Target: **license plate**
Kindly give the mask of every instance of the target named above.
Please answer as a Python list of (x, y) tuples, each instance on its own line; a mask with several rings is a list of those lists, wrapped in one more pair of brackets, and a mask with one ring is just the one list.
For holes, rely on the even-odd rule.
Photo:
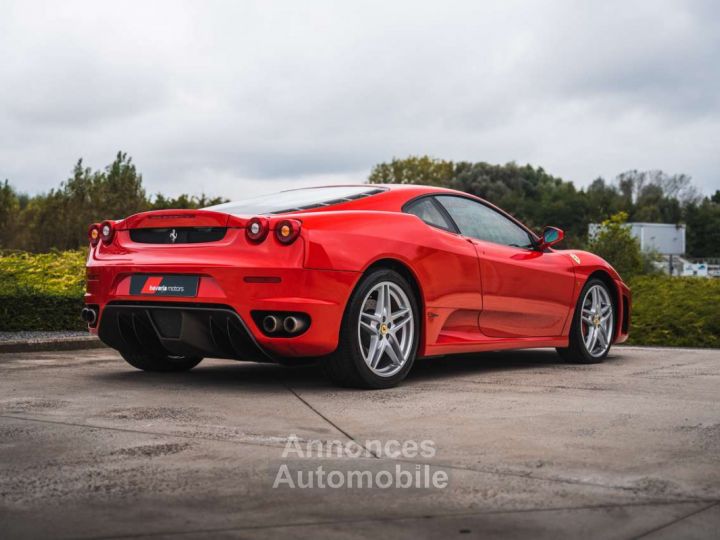
[(197, 295), (199, 280), (199, 276), (171, 275), (135, 275), (131, 276), (130, 291), (130, 295), (153, 296), (168, 296), (193, 297)]

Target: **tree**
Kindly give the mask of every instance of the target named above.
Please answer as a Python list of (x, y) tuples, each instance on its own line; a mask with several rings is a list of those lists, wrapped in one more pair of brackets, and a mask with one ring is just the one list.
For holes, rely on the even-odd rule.
[(618, 175), (617, 180), (618, 185), (624, 197), (629, 198), (636, 201), (646, 187), (653, 186), (658, 188), (664, 197), (675, 199), (681, 204), (698, 203), (701, 197), (690, 176), (683, 174), (670, 175), (660, 170), (649, 170), (645, 171), (629, 170)]
[(20, 210), (20, 205), (17, 195), (7, 179), (2, 183), (0, 183), (0, 248), (8, 247), (14, 237)]
[(97, 208), (104, 213), (104, 219), (119, 219), (138, 212), (146, 210), (149, 206), (142, 183), (142, 175), (138, 173), (132, 159), (123, 152), (118, 152), (114, 161), (105, 169), (105, 173), (98, 175), (95, 186), (96, 192), (92, 195), (97, 198)]
[(158, 195), (153, 202), (149, 201), (142, 185), (142, 176), (126, 153), (118, 152), (113, 162), (102, 170), (95, 170), (84, 166), (82, 158), (77, 161), (70, 177), (50, 192), (32, 197), (16, 195), (7, 181), (0, 185), (0, 247), (19, 249), (40, 252), (52, 249), (75, 249), (87, 244), (87, 229), (89, 225), (107, 219), (120, 219), (151, 208), (196, 208), (224, 202), (222, 198), (217, 197), (181, 195), (176, 198), (168, 198)]
[(643, 187), (638, 194), (633, 213), (633, 221), (644, 222), (679, 223), (681, 219), (681, 210), (679, 201), (677, 199), (667, 196), (663, 191), (662, 187), (656, 184), (648, 184)]
[(395, 158), (389, 163), (380, 163), (373, 168), (369, 177), (369, 182), (375, 184), (389, 183), (402, 184), (417, 184), (441, 186), (446, 186), (454, 176), (454, 162), (435, 159), (428, 156), (411, 156), (404, 159)]
[(720, 203), (714, 201), (714, 198), (705, 198), (699, 205), (692, 204), (685, 207), (684, 218), (687, 225), (686, 251), (689, 256), (699, 258), (720, 257)]
[(118, 152), (114, 161), (102, 171), (94, 171), (90, 168), (84, 166), (81, 158), (75, 165), (72, 176), (46, 195), (36, 196), (30, 203), (25, 213), (28, 228), (31, 233), (25, 240), (27, 249), (34, 251), (45, 251), (52, 248), (61, 249), (75, 249), (87, 243), (87, 229), (90, 224), (107, 219), (119, 219), (147, 209), (148, 205), (142, 185), (142, 178), (126, 153)]
[(150, 205), (151, 209), (190, 209), (203, 208), (227, 202), (228, 200), (222, 197), (207, 197), (204, 193), (199, 196), (191, 196), (183, 194), (175, 198), (167, 198), (158, 192)]
[(624, 279), (628, 280), (637, 275), (642, 274), (645, 267), (639, 242), (633, 237), (627, 224), (627, 212), (618, 212), (602, 223), (596, 235), (588, 242), (588, 250), (600, 256), (613, 266)]
[(620, 194), (616, 186), (607, 183), (604, 178), (598, 176), (588, 187), (585, 192), (589, 208), (592, 213), (591, 218), (599, 221), (624, 209), (623, 198)]

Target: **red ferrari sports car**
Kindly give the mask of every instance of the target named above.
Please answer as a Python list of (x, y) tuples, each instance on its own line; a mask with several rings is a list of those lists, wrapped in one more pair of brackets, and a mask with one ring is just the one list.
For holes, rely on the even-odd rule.
[(333, 382), (343, 385), (370, 388), (393, 387), (406, 377), (416, 357), (517, 348), (555, 347), (566, 360), (585, 363), (602, 361), (613, 344), (628, 339), (631, 293), (616, 271), (600, 257), (581, 251), (552, 249), (564, 237), (561, 230), (548, 226), (540, 237), (504, 211), (479, 198), (452, 190), (416, 185), (355, 185), (297, 189), (196, 210), (151, 211), (91, 226), (84, 319), (103, 342), (117, 350), (130, 365), (146, 371), (179, 371), (191, 369), (205, 357), (290, 363), (319, 358)]

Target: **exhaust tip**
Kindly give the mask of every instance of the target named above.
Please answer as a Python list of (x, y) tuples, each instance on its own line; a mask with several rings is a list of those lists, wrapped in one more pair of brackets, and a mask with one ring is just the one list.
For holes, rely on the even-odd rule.
[(292, 334), (297, 333), (301, 331), (305, 328), (305, 322), (302, 320), (294, 316), (289, 316), (284, 319), (283, 324), (283, 328), (287, 333)]
[(281, 324), (279, 318), (273, 315), (269, 315), (264, 318), (262, 322), (263, 330), (268, 333), (274, 333), (280, 329)]
[(95, 309), (86, 307), (81, 310), (81, 319), (90, 325), (93, 325), (97, 319), (97, 313)]

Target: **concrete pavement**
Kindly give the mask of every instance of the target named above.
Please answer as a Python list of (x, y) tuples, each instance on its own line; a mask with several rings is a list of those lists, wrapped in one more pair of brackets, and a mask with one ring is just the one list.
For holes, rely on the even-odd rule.
[[(616, 347), (605, 364), (585, 366), (566, 365), (550, 350), (482, 354), (420, 361), (401, 388), (371, 392), (333, 388), (316, 367), (296, 368), (210, 360), (186, 374), (150, 374), (132, 370), (111, 349), (0, 354), (0, 526), (3, 538), (177, 537), (180, 533), (192, 538), (285, 537), (501, 537), (674, 538), (711, 538), (720, 530), (720, 351)], [(448, 474), (448, 487), (347, 487), (349, 474), (367, 472), (375, 481), (396, 471), (425, 472)], [(292, 479), (309, 478), (319, 467), (346, 483), (338, 487), (291, 488), (287, 482), (273, 487), (283, 466)], [(330, 449), (343, 444), (344, 454), (301, 456), (287, 449), (307, 448), (308, 441), (324, 441)], [(431, 443), (432, 456), (406, 450), (425, 441)], [(378, 452), (373, 443), (399, 442)]]

